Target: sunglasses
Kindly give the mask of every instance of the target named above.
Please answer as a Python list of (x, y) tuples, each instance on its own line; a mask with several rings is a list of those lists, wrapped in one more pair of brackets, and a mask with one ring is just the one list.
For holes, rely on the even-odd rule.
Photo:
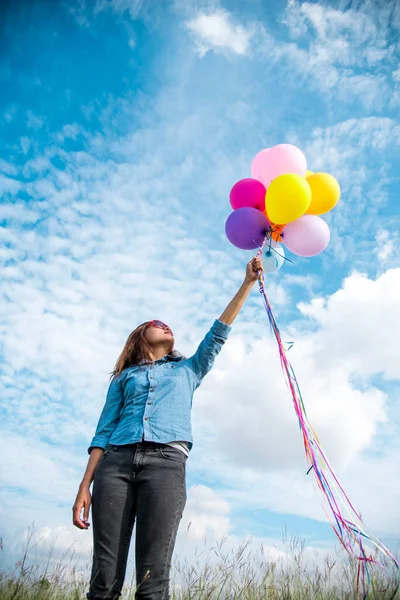
[(150, 326), (154, 326), (161, 329), (167, 329), (171, 331), (168, 325), (167, 325), (161, 321), (157, 320), (153, 320), (147, 324), (146, 327), (146, 328)]

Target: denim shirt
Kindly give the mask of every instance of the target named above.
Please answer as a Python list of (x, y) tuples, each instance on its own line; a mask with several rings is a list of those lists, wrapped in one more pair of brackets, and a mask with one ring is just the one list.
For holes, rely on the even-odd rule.
[(143, 440), (164, 443), (175, 441), (186, 441), (190, 450), (193, 445), (191, 422), (191, 411), (193, 394), (212, 367), (215, 359), (227, 339), (231, 327), (217, 319), (200, 344), (194, 355), (188, 358), (172, 354), (154, 362), (129, 367), (113, 378), (109, 387), (105, 404), (99, 419), (95, 434), (91, 442), (88, 452), (94, 447), (105, 448), (108, 444), (119, 445), (135, 443)]

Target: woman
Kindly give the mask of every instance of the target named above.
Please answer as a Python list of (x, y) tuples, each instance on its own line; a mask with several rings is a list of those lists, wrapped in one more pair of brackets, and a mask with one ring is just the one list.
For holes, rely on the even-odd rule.
[[(121, 595), (133, 527), (136, 520), (136, 600), (168, 600), (170, 566), (178, 528), (186, 501), (186, 461), (193, 444), (190, 417), (193, 394), (211, 368), (231, 329), (231, 325), (241, 309), (262, 267), (261, 259), (256, 257), (247, 264), (245, 279), (237, 293), (220, 317), (216, 320), (193, 356), (187, 359), (174, 350), (174, 337), (170, 327), (158, 321), (146, 322), (135, 329), (130, 335), (118, 360), (94, 437), (89, 448), (89, 461), (73, 507), (73, 522), (79, 529), (88, 529), (89, 508), (92, 502), (93, 530), (93, 565), (89, 592), (86, 597), (90, 600), (114, 600)], [(91, 481), (94, 480), (92, 499), (90, 492)]]

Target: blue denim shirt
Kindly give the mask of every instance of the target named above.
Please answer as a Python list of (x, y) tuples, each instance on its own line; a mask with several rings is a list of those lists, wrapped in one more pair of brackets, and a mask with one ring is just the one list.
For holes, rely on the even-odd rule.
[(103, 410), (100, 416), (96, 431), (88, 450), (89, 454), (93, 447), (105, 448), (108, 444), (119, 445), (136, 443), (142, 440), (166, 443), (173, 441), (187, 441), (190, 450), (193, 445), (191, 425), (191, 411), (193, 394), (212, 367), (216, 358), (228, 336), (232, 327), (216, 319), (211, 328), (202, 341), (194, 355), (189, 358), (169, 355), (155, 362), (129, 367), (111, 381)]

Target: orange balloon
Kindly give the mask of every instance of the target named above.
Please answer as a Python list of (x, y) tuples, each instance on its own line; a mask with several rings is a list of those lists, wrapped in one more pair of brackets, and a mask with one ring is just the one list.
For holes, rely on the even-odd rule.
[(274, 241), (278, 242), (282, 242), (283, 240), (282, 232), (285, 226), (286, 225), (272, 225), (272, 232), (271, 236)]
[(281, 225), (279, 225), (272, 223), (271, 222), (266, 211), (265, 210), (263, 214), (264, 214), (271, 224), (271, 238), (276, 242), (281, 242), (283, 241), (282, 232), (285, 226), (285, 224)]

